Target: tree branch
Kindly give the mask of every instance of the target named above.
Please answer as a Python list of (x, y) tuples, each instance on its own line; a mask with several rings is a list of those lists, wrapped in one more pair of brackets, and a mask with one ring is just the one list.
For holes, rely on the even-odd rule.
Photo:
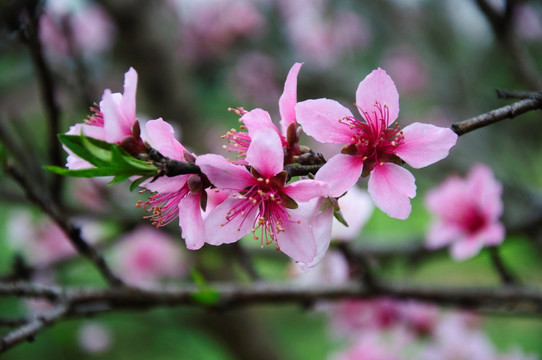
[(505, 106), (491, 111), (466, 120), (456, 123), (451, 126), (451, 129), (460, 136), (482, 127), (487, 126), (502, 120), (516, 117), (517, 116), (530, 111), (542, 108), (542, 101), (535, 99), (524, 99), (510, 105)]
[(110, 285), (119, 286), (123, 284), (122, 280), (116, 277), (105, 261), (101, 253), (86, 241), (82, 238), (80, 229), (67, 220), (66, 216), (63, 216), (55, 206), (53, 202), (43, 198), (34, 191), (22, 174), (17, 171), (13, 166), (5, 163), (4, 168), (5, 172), (13, 178), (20, 186), (24, 191), (28, 199), (39, 207), (43, 211), (52, 218), (55, 222), (64, 232), (72, 244), (77, 250), (82, 255), (90, 260)]
[(1, 353), (24, 341), (32, 341), (37, 333), (49, 326), (64, 316), (68, 312), (68, 308), (66, 304), (61, 304), (51, 311), (45, 314), (40, 316), (9, 333), (3, 337), (0, 343), (0, 353)]

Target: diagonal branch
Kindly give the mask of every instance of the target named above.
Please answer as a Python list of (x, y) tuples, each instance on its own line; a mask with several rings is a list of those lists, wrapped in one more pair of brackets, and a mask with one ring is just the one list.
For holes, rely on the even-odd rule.
[(35, 335), (46, 327), (50, 326), (65, 315), (66, 315), (69, 309), (66, 304), (59, 304), (56, 308), (49, 312), (42, 315), (14, 330), (3, 337), (0, 343), (0, 353), (5, 351), (24, 341), (32, 341)]
[(52, 202), (45, 199), (35, 192), (21, 173), (11, 165), (5, 163), (4, 168), (5, 172), (13, 178), (20, 186), (24, 191), (27, 198), (53, 219), (58, 226), (62, 229), (78, 252), (90, 260), (110, 285), (119, 286), (123, 284), (121, 280), (114, 274), (105, 261), (101, 253), (96, 248), (91, 245), (82, 237), (80, 229), (72, 224), (66, 217), (62, 215)]
[(542, 108), (542, 101), (538, 99), (524, 99), (514, 103), (491, 111), (463, 121), (456, 123), (451, 126), (452, 130), (459, 135), (463, 135), (479, 128), (484, 127), (505, 119), (511, 119), (517, 116), (530, 111), (540, 109)]

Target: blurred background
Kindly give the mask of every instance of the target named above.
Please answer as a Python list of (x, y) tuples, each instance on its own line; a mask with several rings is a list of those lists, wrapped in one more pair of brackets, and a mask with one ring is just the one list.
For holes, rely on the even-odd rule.
[[(173, 125), (182, 144), (197, 154), (212, 152), (224, 154), (222, 135), (239, 126), (238, 117), (227, 107), (262, 108), (269, 111), (278, 125), (278, 102), (287, 73), (294, 62), (304, 62), (298, 80), (298, 101), (326, 96), (353, 108), (357, 84), (376, 67), (384, 68), (396, 83), (400, 96), (399, 122), (403, 127), (415, 121), (445, 126), (511, 103), (496, 97), (495, 89), (542, 90), (542, 3), (537, 1), (413, 0), (347, 1), (329, 0), (166, 0), (154, 1), (116, 0), (51, 0), (37, 3), (39, 37), (46, 63), (50, 69), (63, 132), (89, 115), (89, 106), (100, 101), (104, 89), (122, 93), (123, 75), (131, 66), (138, 72), (137, 114), (141, 122), (160, 117)], [(530, 359), (542, 356), (542, 319), (537, 317), (477, 315), (420, 305), (427, 329), (413, 335), (402, 313), (413, 314), (406, 304), (369, 302), (353, 312), (368, 315), (391, 307), (401, 326), (363, 324), (362, 334), (354, 340), (337, 330), (337, 308), (329, 303), (312, 306), (261, 306), (217, 312), (188, 307), (108, 314), (62, 322), (38, 335), (35, 343), (22, 345), (3, 356), (8, 359), (323, 359), (351, 355), (350, 359), (496, 359)], [(481, 286), (500, 284), (486, 249), (470, 261), (454, 262), (446, 251), (416, 256), (432, 218), (424, 204), (424, 194), (452, 174), (464, 176), (472, 165), (485, 162), (504, 186), (504, 222), (510, 230), (500, 250), (504, 260), (523, 283), (538, 287), (542, 282), (541, 246), (542, 184), (542, 131), (540, 115), (537, 111), (462, 136), (448, 158), (426, 169), (413, 170), (418, 188), (409, 220), (393, 220), (359, 199), (357, 207), (367, 207), (367, 219), (360, 220), (357, 233), (347, 236), (354, 248), (374, 250), (373, 263), (381, 276), (423, 284)], [(236, 259), (234, 246), (205, 247), (195, 253), (186, 250), (176, 222), (158, 231), (142, 218), (146, 213), (134, 205), (148, 195), (130, 192), (127, 185), (107, 186), (107, 179), (65, 179), (61, 185), (61, 200), (88, 240), (99, 246), (123, 280), (142, 286), (157, 286), (160, 282), (179, 283), (191, 282), (190, 269), (196, 269), (209, 280), (251, 281)], [(25, 16), (15, 1), (3, 0), (0, 12), (0, 152), (25, 174), (34, 188), (46, 191), (53, 178), (41, 168), (50, 163), (48, 127), (31, 49), (18, 33)], [(21, 189), (5, 174), (0, 177), (0, 270), (4, 280), (18, 267), (27, 268), (26, 278), (49, 284), (102, 286), (104, 282), (87, 260), (77, 257), (59, 229), (27, 201)], [(247, 240), (240, 243), (251, 254), (258, 272), (265, 280), (325, 282), (332, 270), (317, 270), (312, 279), (299, 278), (286, 256)], [(50, 305), (3, 297), (0, 301), (0, 316), (32, 314)], [(325, 148), (305, 136), (300, 141), (329, 158), (337, 148)], [(397, 357), (367, 357), (379, 348), (399, 348)], [(451, 349), (473, 340), (471, 355), (453, 355)], [(404, 249), (404, 254), (384, 256), (390, 249)], [(366, 189), (366, 180), (361, 180), (358, 187)]]

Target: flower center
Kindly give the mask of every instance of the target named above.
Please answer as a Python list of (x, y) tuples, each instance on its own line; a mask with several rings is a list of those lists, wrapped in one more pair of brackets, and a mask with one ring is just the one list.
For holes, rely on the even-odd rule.
[(486, 218), (480, 209), (475, 205), (471, 205), (465, 207), (461, 213), (456, 221), (468, 234), (474, 234), (481, 230), (485, 226), (487, 222)]
[[(266, 245), (277, 243), (277, 235), (284, 230), (285, 223), (289, 221), (290, 215), (287, 210), (287, 207), (293, 207), (291, 202), (296, 203), (282, 192), (285, 177), (281, 173), (271, 178), (256, 177), (257, 183), (237, 193), (230, 195), (239, 200), (229, 211), (226, 216), (226, 221), (223, 226), (238, 216), (244, 217), (239, 226), (241, 226), (247, 219), (249, 214), (256, 212), (251, 231), (255, 240), (260, 240), (262, 248), (265, 240)], [(276, 249), (279, 250), (278, 244)]]
[(100, 127), (104, 128), (104, 124), (103, 113), (99, 110), (99, 106), (95, 103), (90, 109), (92, 114), (88, 116), (88, 119), (84, 122), (88, 125)]
[[(150, 212), (152, 211), (152, 215), (145, 216), (144, 219), (148, 219), (152, 221), (152, 225), (158, 228), (162, 227), (170, 223), (178, 217), (179, 213), (178, 206), (180, 202), (189, 192), (189, 187), (186, 185), (176, 192), (162, 193), (156, 193), (150, 196), (146, 202), (139, 201), (136, 205), (136, 207), (142, 207), (145, 211)], [(140, 191), (145, 193), (146, 190)]]
[(352, 136), (349, 144), (343, 147), (342, 153), (360, 156), (363, 158), (364, 166), (364, 175), (368, 174), (377, 164), (382, 164), (386, 162), (400, 162), (400, 160), (395, 154), (396, 148), (404, 142), (404, 136), (402, 130), (396, 122), (392, 127), (388, 127), (389, 117), (389, 110), (387, 105), (382, 106), (380, 103), (376, 102), (373, 109), (370, 113), (359, 109), (363, 115), (365, 122), (359, 120), (352, 116), (339, 119), (340, 123), (351, 128)]

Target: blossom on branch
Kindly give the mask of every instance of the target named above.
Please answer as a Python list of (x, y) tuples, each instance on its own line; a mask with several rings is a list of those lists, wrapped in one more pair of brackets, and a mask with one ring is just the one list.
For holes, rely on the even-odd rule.
[(428, 208), (435, 216), (435, 220), (428, 232), (426, 246), (431, 249), (451, 245), (451, 256), (456, 260), (463, 260), (475, 256), (483, 246), (494, 246), (500, 244), (505, 238), (505, 228), (499, 220), (503, 210), (502, 196), (502, 185), (495, 179), (491, 170), (487, 165), (477, 164), (469, 172), (465, 180), (455, 176), (451, 177), (438, 187), (429, 191), (426, 197), (426, 204)]
[(214, 154), (201, 155), (196, 159), (196, 163), (214, 186), (220, 191), (229, 192), (230, 196), (210, 212), (205, 221), (205, 227), (210, 245), (217, 245), (234, 242), (252, 231), (253, 238), (260, 241), (261, 245), (274, 243), (279, 249), (298, 262), (311, 262), (316, 255), (317, 244), (307, 219), (291, 211), (299, 206), (296, 202), (305, 202), (325, 194), (327, 190), (324, 182), (310, 180), (300, 180), (286, 185), (287, 173), (283, 170), (284, 162), (284, 154), (281, 140), (277, 132), (270, 128), (262, 128), (251, 134), (252, 140), (247, 150), (246, 159), (253, 170), (249, 171), (245, 166), (234, 165), (221, 156)]
[[(140, 185), (154, 193), (146, 202), (137, 204), (153, 214), (147, 217), (152, 220), (154, 225), (159, 228), (170, 223), (178, 217), (180, 226), (182, 230), (182, 235), (186, 242), (187, 248), (193, 250), (201, 248), (206, 240), (206, 235), (200, 206), (205, 205), (206, 194), (205, 189), (207, 181), (205, 177), (198, 174), (187, 174), (170, 177), (164, 176), (154, 179), (147, 179)], [(195, 162), (195, 156), (191, 154), (175, 139), (173, 127), (161, 119), (151, 120), (146, 123), (146, 130), (148, 141), (153, 148), (165, 156), (173, 160)]]
[[(139, 123), (136, 117), (136, 95), (138, 76), (136, 72), (132, 67), (125, 74), (124, 89), (124, 93), (113, 93), (108, 89), (105, 90), (98, 108), (94, 107), (90, 109), (94, 112), (89, 117), (84, 123), (79, 123), (71, 127), (66, 134), (71, 135), (82, 135), (111, 143), (119, 144), (132, 155), (136, 155), (141, 152), (145, 152), (145, 146), (140, 137), (140, 132)], [(74, 154), (70, 153), (68, 157), (66, 166), (70, 169), (79, 169), (91, 167), (88, 163)]]
[(415, 179), (409, 171), (400, 166), (404, 161), (416, 168), (425, 167), (446, 157), (450, 149), (456, 143), (457, 135), (449, 129), (428, 124), (414, 123), (403, 129), (393, 122), (397, 119), (399, 111), (399, 96), (393, 81), (380, 67), (371, 73), (359, 84), (356, 94), (356, 105), (362, 117), (362, 121), (354, 117), (350, 111), (336, 101), (324, 98), (304, 101), (296, 105), (297, 119), (306, 133), (322, 143), (345, 143), (343, 150), (328, 161), (316, 174), (316, 179), (329, 183), (330, 196), (338, 197), (353, 186), (361, 176), (369, 176), (368, 191), (376, 206), (390, 216), (399, 219), (407, 219), (411, 210), (410, 199), (416, 195)]
[(234, 151), (238, 153), (232, 162), (238, 164), (247, 164), (246, 158), (246, 153), (250, 144), (253, 133), (263, 128), (268, 128), (273, 130), (279, 135), (282, 145), (285, 149), (285, 156), (287, 164), (293, 162), (292, 156), (297, 156), (302, 154), (298, 144), (297, 122), (296, 117), (295, 108), (297, 101), (297, 76), (303, 63), (295, 63), (290, 70), (284, 85), (284, 89), (279, 101), (279, 110), (281, 118), (280, 122), (281, 132), (273, 123), (271, 117), (267, 111), (257, 108), (247, 112), (241, 108), (235, 110), (236, 113), (241, 116), (240, 120), (243, 124), (240, 129), (247, 129), (247, 132), (239, 132), (234, 129), (230, 130), (223, 136), (230, 144), (223, 147), (230, 152)]

